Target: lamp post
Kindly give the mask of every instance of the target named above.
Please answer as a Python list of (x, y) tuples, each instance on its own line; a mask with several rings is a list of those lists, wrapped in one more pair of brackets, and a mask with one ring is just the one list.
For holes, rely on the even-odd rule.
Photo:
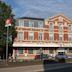
[(7, 65), (8, 53), (8, 37), (9, 25), (7, 28), (7, 34), (6, 45), (6, 63)]
[(8, 41), (9, 37), (8, 36), (9, 30), (9, 26), (11, 26), (11, 18), (7, 19), (5, 23), (6, 23), (5, 26), (7, 29), (6, 37), (7, 35), (6, 42), (6, 65), (8, 65), (8, 61), (7, 63), (8, 59)]

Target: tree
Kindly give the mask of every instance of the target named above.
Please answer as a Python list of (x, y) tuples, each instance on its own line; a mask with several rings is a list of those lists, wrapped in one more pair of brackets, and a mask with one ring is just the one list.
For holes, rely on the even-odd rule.
[(7, 29), (6, 31), (5, 23), (6, 19), (11, 18), (12, 20), (12, 26), (9, 27), (9, 32), (8, 37), (9, 35), (8, 41), (9, 47), (12, 47), (12, 45), (14, 38), (16, 34), (15, 27), (15, 22), (14, 15), (12, 13), (12, 8), (2, 1), (0, 1), (0, 50), (4, 50), (6, 45), (6, 35)]

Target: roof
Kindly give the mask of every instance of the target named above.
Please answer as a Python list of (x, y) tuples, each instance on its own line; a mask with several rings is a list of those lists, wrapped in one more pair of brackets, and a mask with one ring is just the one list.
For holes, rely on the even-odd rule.
[(66, 21), (70, 23), (72, 23), (72, 20), (71, 19), (67, 17), (62, 14), (57, 14), (59, 15), (52, 16), (45, 20), (52, 21), (53, 21), (59, 18), (60, 17), (64, 19)]
[(38, 20), (44, 20), (44, 18), (40, 18), (28, 17), (21, 17), (17, 19), (27, 19)]

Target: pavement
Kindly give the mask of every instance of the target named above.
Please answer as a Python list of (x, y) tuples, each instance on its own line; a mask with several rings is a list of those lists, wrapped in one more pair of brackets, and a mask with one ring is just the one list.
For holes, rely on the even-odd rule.
[[(50, 72), (54, 71), (55, 72), (55, 71), (59, 72), (59, 70), (65, 69), (66, 70), (68, 68), (72, 69), (72, 63), (57, 63), (53, 64), (49, 64), (41, 65), (36, 65), (26, 66), (18, 67), (4, 68), (0, 68), (0, 72)], [(63, 70), (63, 72), (64, 72), (64, 71)], [(70, 71), (69, 70), (69, 72), (70, 72)], [(71, 72), (72, 72), (72, 71), (71, 70)]]

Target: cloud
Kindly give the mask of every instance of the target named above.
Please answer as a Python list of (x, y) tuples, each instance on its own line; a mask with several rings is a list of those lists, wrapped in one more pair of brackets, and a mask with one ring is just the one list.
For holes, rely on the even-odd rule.
[[(71, 13), (72, 13), (72, 0), (69, 1), (69, 0), (12, 0), (12, 3), (9, 2), (12, 6), (13, 7), (13, 12), (16, 14), (16, 17), (20, 17), (20, 16), (33, 16), (33, 17), (43, 17), (45, 18), (52, 15), (54, 15), (59, 13), (64, 13), (65, 15), (67, 15), (72, 18)], [(7, 0), (10, 1), (10, 0)], [(12, 3), (13, 3), (13, 4)]]

